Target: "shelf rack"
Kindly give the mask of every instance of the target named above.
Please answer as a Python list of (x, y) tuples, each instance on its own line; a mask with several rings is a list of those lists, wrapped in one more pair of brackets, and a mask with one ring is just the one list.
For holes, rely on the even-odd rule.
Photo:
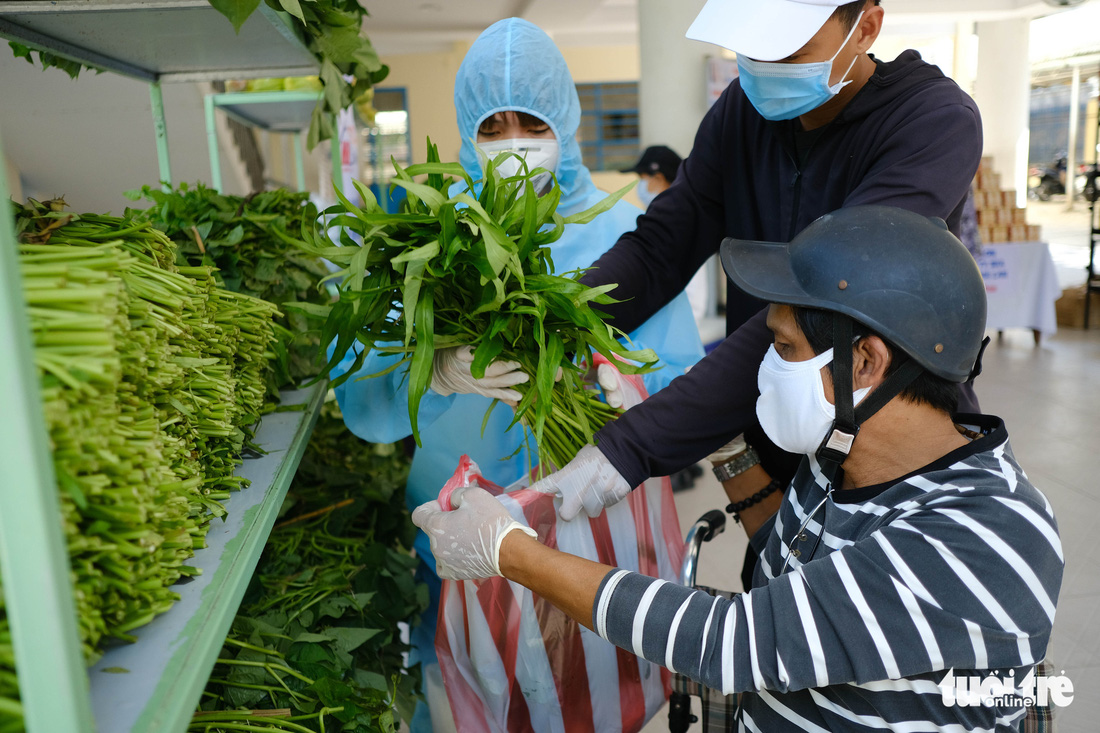
[[(18, 267), (17, 251), (10, 207), (0, 206), (0, 377), (5, 385), (0, 427), (0, 565), (28, 733), (123, 733), (130, 731), (177, 733), (186, 729), (307, 442), (326, 391), (324, 383), (286, 396), (283, 402), (303, 404), (301, 411), (272, 413), (261, 421), (256, 439), (268, 452), (263, 458), (247, 460), (237, 474), (252, 479), (252, 487), (230, 498), (227, 522), (213, 525), (205, 548), (193, 557), (203, 574), (177, 587), (183, 600), (136, 634), (137, 644), (112, 648), (90, 672), (83, 664), (58, 498)], [(269, 9), (263, 2), (236, 35), (229, 21), (203, 0), (8, 0), (0, 4), (0, 38), (149, 83), (161, 180), (170, 185), (171, 177), (160, 83), (316, 74), (318, 65), (286, 14)], [(7, 199), (6, 178), (0, 169), (0, 201)]]
[(214, 110), (219, 109), (240, 123), (268, 131), (292, 134), (296, 172), (296, 182), (298, 190), (305, 190), (304, 169), (301, 135), (301, 131), (309, 127), (313, 111), (321, 97), (321, 91), (275, 91), (271, 92), (237, 92), (206, 95), (204, 99), (207, 136), (211, 166), (211, 181), (213, 188), (220, 191), (222, 186), (218, 142)]
[(229, 513), (223, 522), (215, 519), (207, 536), (207, 547), (197, 552), (189, 564), (202, 569), (202, 574), (175, 588), (182, 598), (167, 612), (134, 632), (138, 642), (112, 647), (89, 671), (92, 710), (99, 731), (146, 731), (150, 733), (173, 730), (191, 718), (217, 658), (305, 448), (328, 389), (325, 381), (308, 389), (282, 393), (282, 404), (303, 406), (303, 410), (270, 413), (262, 419), (254, 441), (268, 453), (260, 458), (247, 459), (235, 474), (252, 480), (249, 488), (232, 495), (225, 505)]
[(299, 76), (316, 74), (319, 66), (287, 13), (273, 10), (262, 2), (236, 34), (230, 22), (205, 0), (8, 0), (0, 3), (0, 37), (91, 66), (149, 83), (161, 181), (170, 184), (171, 178), (161, 84), (167, 82), (200, 82), (225, 78), (227, 71), (235, 78)]
[[(168, 733), (185, 729), (192, 716), (309, 439), (327, 391), (327, 381), (282, 395), (282, 404), (299, 408), (267, 414), (260, 422), (254, 441), (267, 453), (257, 458), (247, 458), (235, 474), (250, 480), (251, 486), (224, 502), (229, 513), (224, 522), (214, 519), (204, 547), (189, 562), (203, 573), (173, 587), (182, 597), (170, 610), (134, 632), (137, 643), (110, 647), (98, 663), (85, 672), (69, 580), (69, 561), (59, 519), (61, 515), (46, 430), (38, 397), (39, 391), (18, 269), (17, 250), (9, 207), (0, 207), (0, 352), (0, 376), (10, 387), (5, 420), (0, 421), (0, 465), (6, 466), (0, 493), (0, 565), (28, 731)], [(0, 201), (7, 196), (0, 175)]]

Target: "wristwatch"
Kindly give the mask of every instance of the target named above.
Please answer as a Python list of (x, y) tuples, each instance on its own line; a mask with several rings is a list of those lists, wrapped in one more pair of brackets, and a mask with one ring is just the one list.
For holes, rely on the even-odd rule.
[(714, 466), (712, 470), (719, 482), (723, 483), (744, 472), (753, 466), (759, 464), (760, 460), (758, 454), (751, 446), (747, 446), (746, 450), (738, 454), (721, 464)]

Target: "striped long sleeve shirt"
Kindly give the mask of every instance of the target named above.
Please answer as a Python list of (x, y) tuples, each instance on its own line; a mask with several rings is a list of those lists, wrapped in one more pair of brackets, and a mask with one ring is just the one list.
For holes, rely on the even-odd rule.
[(803, 462), (775, 518), (752, 538), (761, 557), (752, 591), (727, 599), (621, 570), (611, 571), (600, 585), (593, 611), (594, 628), (604, 639), (727, 694), (743, 692), (738, 730), (747, 731), (1014, 731), (1025, 711), (1021, 702), (1011, 697), (989, 707), (952, 705), (939, 685), (951, 669), (955, 678), (979, 676), (1021, 681), (1046, 652), (1062, 576), (1063, 558), (1052, 508), (1015, 461), (1002, 420), (986, 416), (959, 417), (983, 435), (924, 468), (890, 483), (828, 493), (828, 484), (812, 456)]

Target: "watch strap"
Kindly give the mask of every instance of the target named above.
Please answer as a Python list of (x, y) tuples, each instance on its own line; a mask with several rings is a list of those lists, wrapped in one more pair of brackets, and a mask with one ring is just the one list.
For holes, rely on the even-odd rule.
[(714, 466), (712, 470), (719, 482), (724, 482), (746, 471), (750, 468), (760, 463), (759, 456), (752, 446), (747, 446), (746, 450), (740, 453), (721, 464)]

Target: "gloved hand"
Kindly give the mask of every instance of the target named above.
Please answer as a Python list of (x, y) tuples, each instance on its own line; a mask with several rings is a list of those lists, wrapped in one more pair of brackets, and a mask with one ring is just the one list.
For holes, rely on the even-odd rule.
[(744, 434), (740, 434), (731, 441), (708, 456), (707, 459), (713, 466), (718, 466), (728, 461), (733, 457), (747, 450), (748, 447), (743, 435)]
[(520, 370), (520, 363), (512, 361), (494, 361), (487, 367), (484, 377), (480, 379), (475, 378), (470, 370), (475, 356), (471, 346), (460, 346), (435, 350), (433, 361), (433, 375), (431, 389), (444, 397), (454, 393), (477, 394), (514, 405), (521, 400), (520, 392), (509, 388), (529, 381), (529, 376)]
[(597, 369), (597, 381), (603, 392), (606, 403), (613, 408), (619, 408), (623, 407), (624, 401), (624, 394), (620, 373), (613, 367), (609, 364), (600, 363)]
[(453, 493), (452, 501), (458, 508), (449, 512), (443, 511), (437, 499), (421, 505), (412, 513), (412, 521), (428, 535), (439, 578), (454, 580), (479, 579), (500, 576), (499, 555), (500, 546), (506, 534), (517, 529), (533, 537), (538, 537), (534, 530), (515, 521), (499, 501), (483, 489), (473, 487)]
[(613, 505), (627, 496), (632, 489), (597, 447), (589, 445), (581, 449), (575, 458), (557, 472), (534, 484), (530, 488), (543, 493), (560, 495), (563, 500), (558, 512), (563, 521), (570, 521), (579, 515), (582, 508), (589, 517), (597, 517), (605, 507)]

